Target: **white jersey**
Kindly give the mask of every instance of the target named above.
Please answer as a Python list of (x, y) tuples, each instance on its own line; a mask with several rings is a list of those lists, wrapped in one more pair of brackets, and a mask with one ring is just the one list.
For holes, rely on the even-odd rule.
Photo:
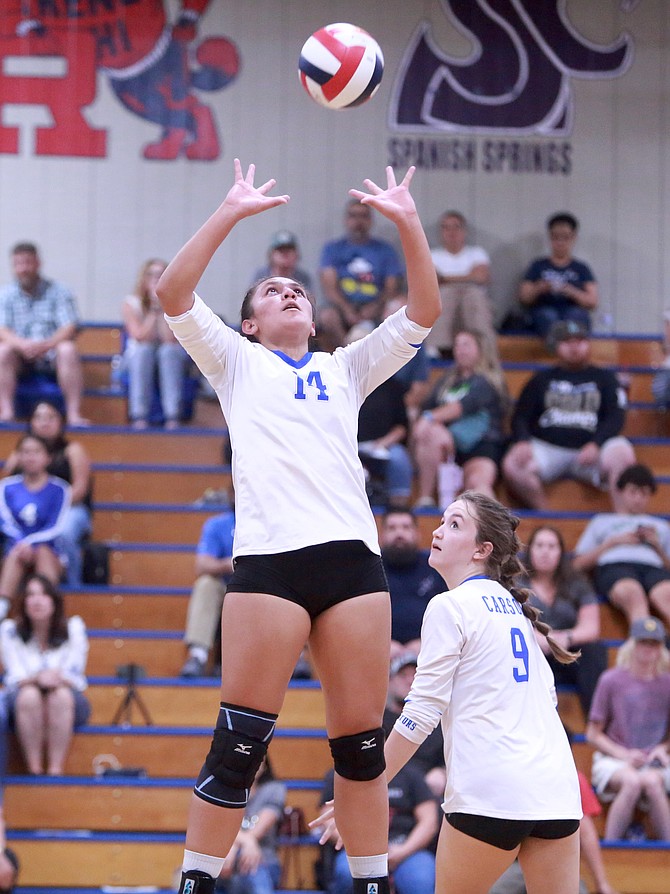
[(515, 820), (580, 819), (582, 814), (577, 774), (570, 746), (557, 711), (553, 674), (536, 640), (531, 622), (523, 615), (519, 604), (501, 584), (482, 577), (469, 579), (451, 591), (434, 596), (426, 609), (421, 634), (421, 646), (415, 679), (395, 729), (409, 740), (420, 743), (442, 719), (447, 780), (443, 805), (445, 813), (456, 812)]
[(236, 518), (233, 555), (272, 554), (332, 541), (361, 540), (374, 552), (379, 553), (377, 529), (365, 490), (365, 480), (357, 449), (358, 411), (366, 396), (413, 357), (429, 330), (410, 321), (402, 307), (365, 338), (330, 353), (307, 353), (299, 362), (244, 338), (223, 323), (196, 295), (193, 307), (184, 315), (166, 318), (172, 330), (216, 391), (231, 435)]

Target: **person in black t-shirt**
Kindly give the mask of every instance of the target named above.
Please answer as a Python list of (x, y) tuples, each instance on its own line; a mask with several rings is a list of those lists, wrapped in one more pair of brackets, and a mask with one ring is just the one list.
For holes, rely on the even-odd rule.
[(547, 500), (544, 484), (561, 478), (573, 477), (597, 486), (606, 486), (616, 509), (618, 499), (616, 482), (623, 469), (636, 462), (634, 450), (630, 442), (620, 435), (625, 421), (625, 394), (614, 373), (591, 363), (589, 333), (584, 325), (572, 321), (555, 323), (550, 335), (556, 346), (558, 363), (537, 373), (527, 382), (520, 395), (512, 419), (513, 444), (503, 460), (503, 475), (510, 492), (524, 505), (534, 509), (547, 509)]

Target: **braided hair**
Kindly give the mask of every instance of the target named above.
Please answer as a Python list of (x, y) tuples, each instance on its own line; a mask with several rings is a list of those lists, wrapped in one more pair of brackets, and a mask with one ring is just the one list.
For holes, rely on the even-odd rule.
[(546, 637), (553, 655), (561, 664), (570, 664), (580, 657), (581, 652), (570, 652), (559, 645), (551, 635), (551, 627), (540, 619), (541, 611), (527, 602), (533, 591), (528, 588), (515, 586), (517, 579), (526, 571), (518, 555), (521, 545), (516, 532), (520, 520), (498, 501), (478, 492), (470, 490), (462, 493), (458, 499), (465, 502), (475, 523), (478, 543), (488, 542), (492, 544), (492, 550), (487, 560), (487, 574), (504, 586), (521, 606), (524, 616), (530, 620), (534, 628)]

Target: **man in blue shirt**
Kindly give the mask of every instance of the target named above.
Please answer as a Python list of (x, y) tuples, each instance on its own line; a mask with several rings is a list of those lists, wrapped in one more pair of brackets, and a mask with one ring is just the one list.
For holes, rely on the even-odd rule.
[(189, 650), (189, 655), (181, 671), (182, 677), (197, 677), (203, 675), (221, 618), (221, 611), (227, 583), (232, 573), (232, 555), (235, 518), (233, 510), (228, 510), (207, 520), (204, 524), (196, 552), (195, 566), (197, 577), (190, 596), (184, 638)]
[(321, 349), (330, 351), (345, 343), (346, 334), (352, 326), (364, 320), (378, 324), (381, 320), (384, 301), (397, 294), (404, 271), (399, 257), (391, 243), (370, 236), (373, 221), (371, 208), (354, 198), (346, 205), (345, 220), (346, 235), (342, 238), (326, 243), (322, 251), (320, 266), (320, 280), (323, 294), (328, 304), (319, 314), (317, 332)]
[(392, 614), (392, 633), (391, 656), (395, 657), (408, 651), (419, 653), (421, 627), (424, 611), (431, 598), (446, 589), (443, 578), (428, 565), (428, 551), (419, 549), (419, 532), (416, 518), (409, 509), (388, 510), (383, 519), (380, 534), (380, 543), (382, 550), (382, 560), (389, 584)]

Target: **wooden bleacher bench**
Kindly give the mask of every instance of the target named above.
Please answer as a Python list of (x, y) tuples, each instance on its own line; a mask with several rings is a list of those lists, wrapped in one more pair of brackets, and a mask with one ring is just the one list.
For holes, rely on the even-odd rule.
[[(173, 434), (154, 429), (140, 434), (127, 429), (125, 400), (110, 388), (110, 362), (120, 345), (119, 324), (84, 326), (79, 337), (87, 390), (83, 411), (98, 425), (75, 433), (93, 457), (95, 481), (95, 538), (111, 543), (109, 587), (82, 587), (66, 592), (67, 611), (83, 615), (90, 631), (89, 692), (93, 710), (90, 724), (75, 735), (63, 778), (35, 780), (24, 775), (14, 747), (5, 796), (5, 813), (11, 829), (10, 844), (17, 850), (24, 866), (17, 894), (100, 894), (103, 885), (153, 885), (163, 892), (171, 891), (173, 873), (181, 859), (187, 807), (192, 784), (206, 752), (219, 700), (218, 682), (212, 678), (185, 681), (177, 677), (184, 657), (183, 633), (188, 596), (194, 577), (194, 550), (203, 522), (219, 508), (194, 505), (207, 488), (225, 489), (230, 480), (230, 469), (223, 464), (224, 423), (217, 402), (198, 401), (194, 423)], [(276, 771), (289, 787), (288, 804), (301, 808), (308, 820), (316, 815), (321, 778), (331, 762), (325, 729), (324, 707), (318, 682), (291, 683), (270, 751)], [(649, 386), (657, 349), (654, 337), (593, 338), (593, 360), (630, 375), (630, 404), (626, 427), (640, 461), (648, 463), (661, 478), (651, 511), (667, 515), (670, 502), (670, 456), (667, 423), (653, 408)], [(604, 856), (613, 885), (623, 894), (659, 894), (670, 891), (670, 850), (667, 845), (605, 845)], [(551, 510), (543, 514), (520, 510), (522, 540), (541, 522), (559, 527), (571, 549), (592, 513), (608, 509), (606, 495), (571, 481), (550, 489)], [(554, 362), (539, 339), (501, 335), (498, 344), (513, 395), (539, 366)], [(129, 725), (110, 725), (127, 689), (115, 676), (118, 665), (140, 663), (148, 675), (136, 685), (154, 723), (146, 727), (136, 709), (131, 709)], [(591, 748), (583, 741), (584, 719), (575, 692), (564, 686), (559, 693), (560, 716), (575, 734), (574, 752), (580, 768), (590, 771)], [(293, 847), (287, 888), (314, 884), (312, 866), (318, 850), (309, 838)], [(147, 779), (97, 778), (92, 763), (99, 754), (112, 754), (122, 766), (145, 768)], [(611, 654), (626, 632), (622, 616), (605, 603), (601, 604), (602, 636), (611, 642)], [(422, 545), (428, 547), (440, 513), (419, 512)], [(0, 428), (0, 449), (8, 455), (25, 426)], [(434, 364), (433, 375), (440, 375), (443, 365)]]

